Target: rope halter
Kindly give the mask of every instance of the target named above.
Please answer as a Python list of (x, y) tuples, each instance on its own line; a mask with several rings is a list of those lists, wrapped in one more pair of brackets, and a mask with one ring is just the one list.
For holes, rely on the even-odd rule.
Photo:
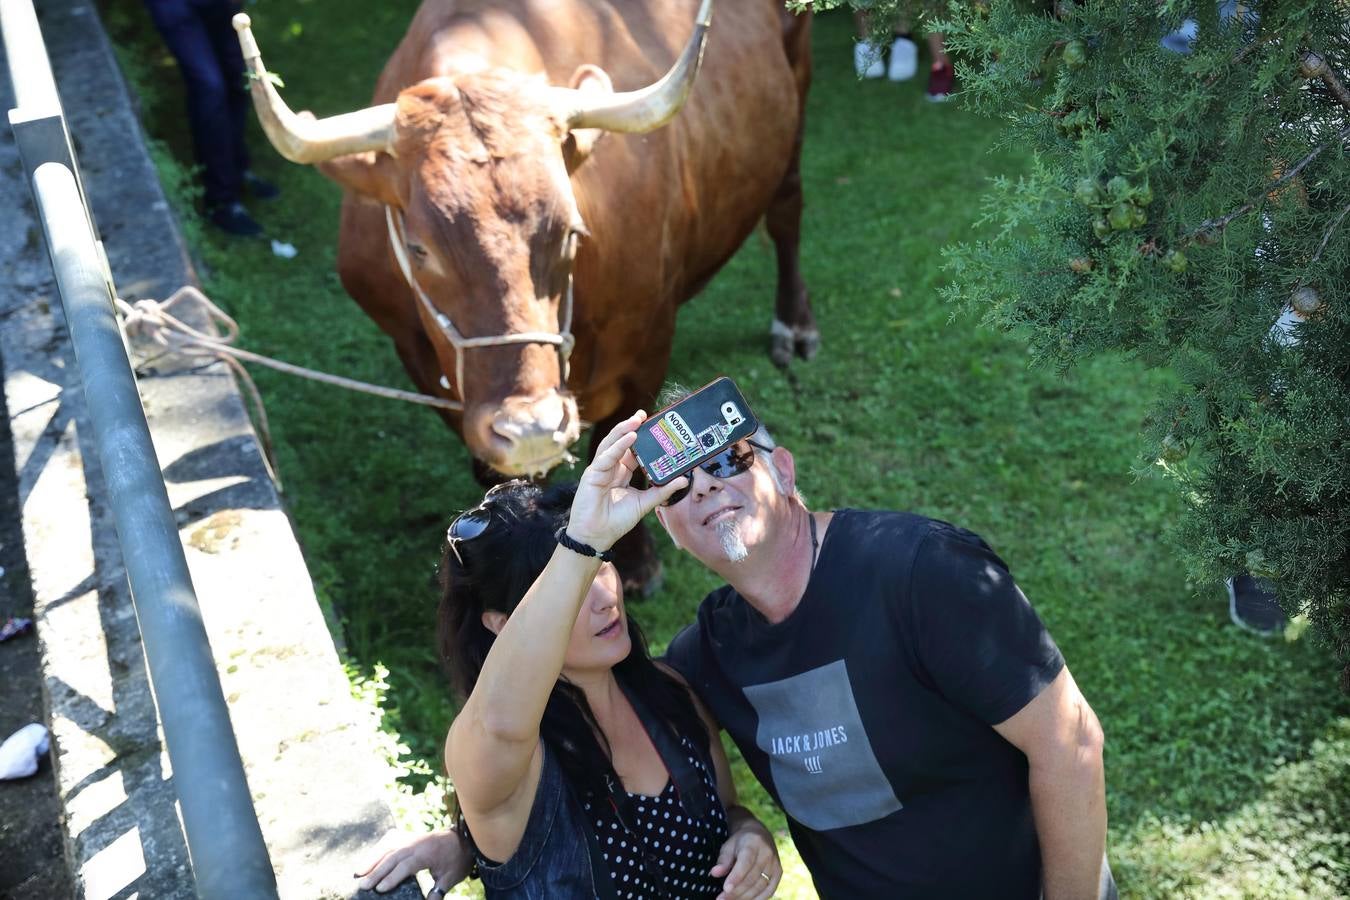
[(404, 237), (405, 224), (402, 210), (395, 211), (393, 207), (385, 205), (385, 214), (390, 244), (403, 276), (419, 301), (421, 310), (455, 349), (456, 369), (453, 389), (443, 372), (441, 378), (442, 386), (458, 395), (458, 404), (461, 412), (463, 408), (464, 361), (466, 350), (472, 348), (536, 343), (554, 345), (558, 353), (561, 379), (560, 390), (565, 390), (569, 374), (569, 360), (576, 341), (571, 331), (573, 308), (573, 277), (569, 271), (560, 314), (561, 329), (558, 333), (537, 331), (508, 333), (495, 336), (465, 337), (448, 316), (434, 305), (414, 276), (406, 253)]

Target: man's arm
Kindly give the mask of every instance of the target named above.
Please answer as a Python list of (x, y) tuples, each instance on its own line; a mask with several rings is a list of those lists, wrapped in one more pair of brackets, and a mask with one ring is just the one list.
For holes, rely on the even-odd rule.
[(1096, 717), (1065, 666), (1055, 679), (1021, 710), (993, 728), (1028, 758), (1030, 797), (1042, 856), (1044, 900), (1085, 900), (1097, 897), (1105, 849), (1106, 819), (1102, 731)]

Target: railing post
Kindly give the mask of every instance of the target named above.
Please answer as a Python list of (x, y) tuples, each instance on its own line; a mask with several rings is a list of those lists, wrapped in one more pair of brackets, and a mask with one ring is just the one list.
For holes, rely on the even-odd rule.
[(87, 215), (89, 209), (52, 72), (32, 0), (0, 0), (0, 34), (2, 34), (17, 105), (8, 114), (26, 174), (29, 180), (40, 165), (47, 162), (60, 162), (73, 172)]
[(203, 900), (277, 897), (275, 879), (261, 834), (173, 514), (114, 312), (112, 301), (72, 172), (54, 161), (38, 167), (32, 183), (75, 354), (132, 593), (152, 685), (166, 741), (198, 893)]

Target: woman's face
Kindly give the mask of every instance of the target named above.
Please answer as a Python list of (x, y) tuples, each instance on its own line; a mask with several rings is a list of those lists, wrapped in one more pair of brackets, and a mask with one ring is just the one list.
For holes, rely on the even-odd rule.
[(600, 568), (583, 602), (572, 632), (564, 660), (564, 671), (582, 672), (609, 669), (626, 658), (632, 649), (622, 597), (621, 580), (614, 565), (606, 562)]

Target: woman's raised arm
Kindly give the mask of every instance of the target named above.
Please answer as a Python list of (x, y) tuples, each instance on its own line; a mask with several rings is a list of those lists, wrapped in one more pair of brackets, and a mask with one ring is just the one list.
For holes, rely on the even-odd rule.
[[(473, 691), (451, 727), (446, 748), (446, 763), (461, 805), (481, 847), (517, 844), (529, 815), (539, 774), (539, 726), (550, 694), (560, 674), (573, 626), (601, 561), (559, 547), (497, 635)], [(639, 491), (629, 486), (637, 464), (630, 451), (645, 413), (638, 412), (617, 426), (603, 439), (591, 464), (583, 471), (573, 502), (567, 532), (572, 539), (602, 551), (609, 548), (655, 506), (687, 483), (682, 477), (662, 487)]]

